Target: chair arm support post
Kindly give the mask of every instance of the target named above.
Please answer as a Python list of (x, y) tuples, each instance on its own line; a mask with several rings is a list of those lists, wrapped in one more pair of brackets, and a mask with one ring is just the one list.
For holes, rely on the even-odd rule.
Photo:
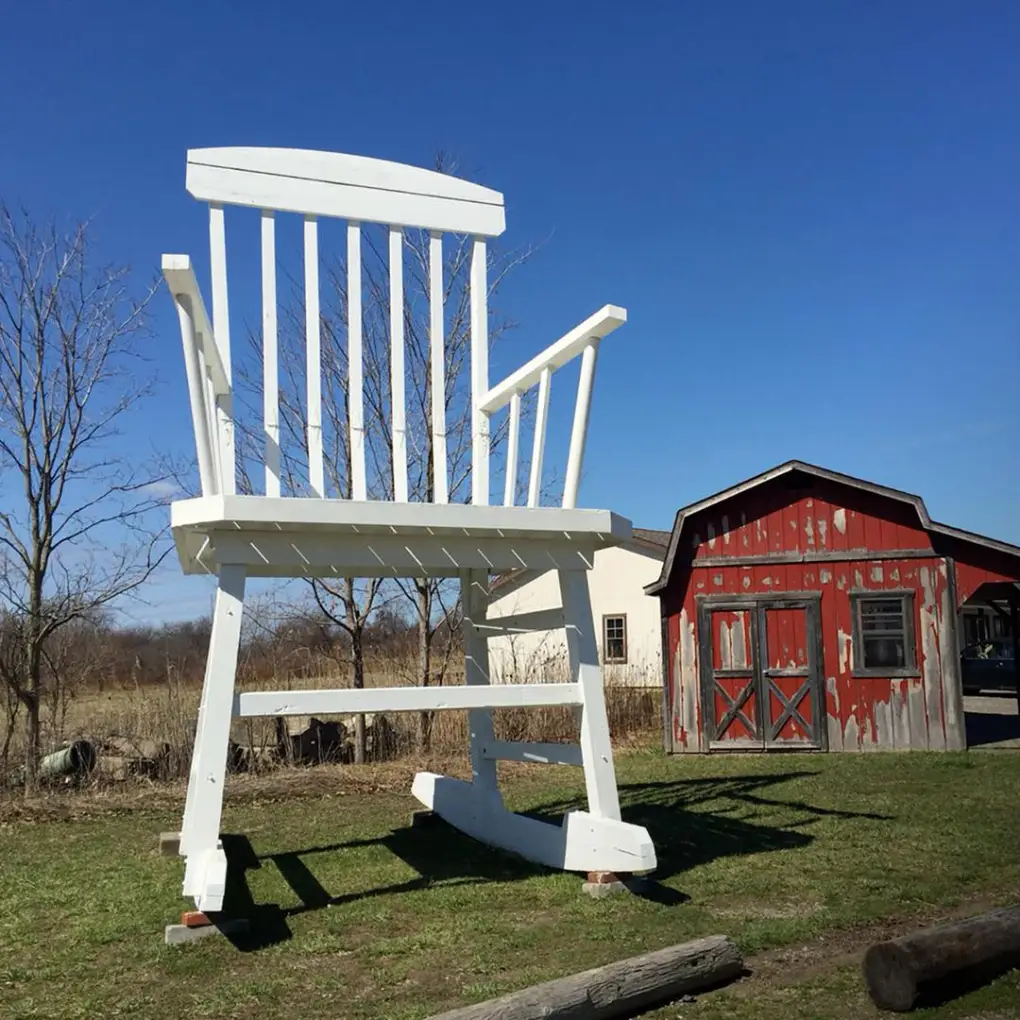
[(572, 427), (562, 505), (565, 508), (575, 508), (577, 500), (584, 455), (599, 342), (599, 338), (594, 337), (583, 351)]

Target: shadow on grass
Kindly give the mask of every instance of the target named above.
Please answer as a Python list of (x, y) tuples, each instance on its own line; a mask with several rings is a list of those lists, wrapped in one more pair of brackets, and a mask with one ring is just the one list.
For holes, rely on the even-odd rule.
[(971, 748), (992, 746), (998, 744), (1020, 747), (1020, 716), (1014, 715), (965, 711), (965, 722), (967, 746)]
[[(472, 885), (493, 882), (510, 882), (548, 873), (548, 869), (486, 846), (434, 818), (426, 824), (401, 828), (375, 839), (351, 841), (258, 857), (245, 836), (223, 836), (229, 866), (224, 915), (249, 917), (250, 933), (231, 939), (240, 949), (255, 949), (291, 938), (287, 917), (363, 899), (419, 890), (435, 885)], [(792, 771), (787, 773), (630, 784), (620, 785), (623, 820), (645, 826), (655, 843), (658, 863), (654, 876), (626, 877), (626, 885), (634, 895), (670, 907), (686, 901), (689, 897), (664, 882), (694, 867), (728, 856), (745, 856), (808, 846), (814, 837), (801, 830), (823, 817), (889, 820), (891, 816), (821, 807), (804, 801), (772, 800), (762, 791), (789, 781), (814, 776), (814, 772)], [(418, 877), (405, 882), (335, 897), (320, 883), (305, 858), (360, 847), (383, 845), (417, 872)], [(291, 908), (254, 904), (245, 876), (248, 870), (261, 867), (264, 861), (272, 861), (301, 903)], [(557, 824), (566, 811), (584, 806), (583, 801), (573, 799), (544, 804), (525, 815)], [(760, 813), (778, 809), (793, 817), (779, 825), (760, 824), (735, 815), (749, 807)]]

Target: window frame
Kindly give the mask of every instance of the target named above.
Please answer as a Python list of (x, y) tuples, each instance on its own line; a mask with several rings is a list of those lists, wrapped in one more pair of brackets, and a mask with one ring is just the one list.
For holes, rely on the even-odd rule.
[[(917, 648), (917, 630), (915, 618), (916, 606), (916, 592), (912, 589), (896, 589), (892, 590), (857, 590), (849, 592), (852, 626), (851, 675), (855, 677), (891, 678), (904, 677), (917, 677), (921, 676)], [(900, 600), (904, 627), (904, 648), (906, 659), (905, 665), (898, 667), (865, 667), (864, 662), (864, 645), (860, 607), (862, 602)]]
[[(602, 615), (602, 657), (604, 665), (626, 665), (628, 661), (629, 644), (628, 639), (628, 625), (626, 613), (610, 613)], [(623, 625), (623, 655), (619, 658), (609, 658), (609, 641), (607, 633), (607, 623), (611, 620), (621, 620)]]

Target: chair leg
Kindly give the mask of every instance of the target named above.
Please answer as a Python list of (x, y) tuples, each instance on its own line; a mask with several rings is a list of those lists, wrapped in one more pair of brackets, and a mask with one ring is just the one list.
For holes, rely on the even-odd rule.
[(560, 570), (559, 577), (572, 679), (580, 685), (582, 698), (580, 742), (590, 814), (597, 818), (617, 821), (621, 818), (604, 693), (604, 689), (592, 614), (587, 572), (582, 570)]
[[(464, 612), (465, 682), (469, 685), (487, 685), (491, 683), (487, 634), (476, 626), (485, 622), (488, 605), (488, 574), (483, 570), (464, 571), (461, 576), (462, 601)], [(470, 745), (473, 781), (478, 787), (498, 796), (497, 762), (485, 755), (485, 748), (494, 742), (492, 708), (481, 708), (469, 711)]]
[(213, 621), (181, 833), (180, 855), (187, 859), (183, 894), (194, 897), (197, 909), (204, 911), (221, 910), (226, 876), (226, 862), (219, 838), (230, 728), (233, 711), (233, 695), (241, 628), (245, 583), (244, 567), (229, 565), (223, 567), (219, 575)]

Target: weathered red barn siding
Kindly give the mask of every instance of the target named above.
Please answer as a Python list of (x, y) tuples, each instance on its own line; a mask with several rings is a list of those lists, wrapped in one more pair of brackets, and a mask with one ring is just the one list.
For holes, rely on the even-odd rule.
[[(698, 595), (775, 595), (794, 592), (819, 593), (827, 742), (830, 750), (940, 749), (964, 747), (962, 702), (959, 690), (955, 632), (957, 602), (953, 592), (951, 563), (942, 550), (937, 551), (912, 507), (872, 494), (816, 479), (810, 490), (800, 492), (783, 483), (768, 483), (710, 508), (686, 522), (673, 580), (663, 595), (667, 626), (668, 698), (674, 751), (707, 751), (708, 743), (702, 703), (697, 616)], [(876, 592), (912, 590), (918, 676), (882, 678), (854, 676), (850, 591)], [(965, 585), (977, 585), (982, 567), (973, 566)], [(805, 654), (802, 648), (794, 649), (794, 659)], [(807, 638), (797, 633), (795, 643)]]

